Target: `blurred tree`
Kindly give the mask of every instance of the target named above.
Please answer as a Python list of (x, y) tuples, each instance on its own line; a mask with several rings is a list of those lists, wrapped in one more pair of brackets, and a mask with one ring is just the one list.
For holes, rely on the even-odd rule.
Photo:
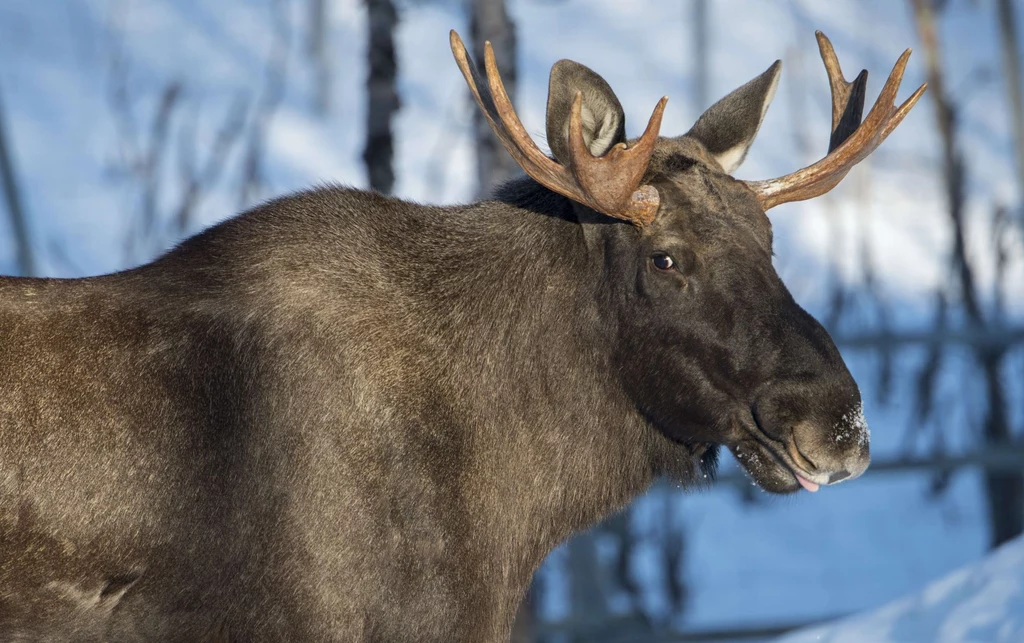
[(709, 55), (710, 21), (708, 0), (693, 0), (693, 14), (692, 23), (693, 29), (695, 89), (693, 99), (696, 108), (694, 114), (700, 114), (710, 106)]
[[(568, 573), (570, 585), (571, 621), (576, 623), (600, 626), (609, 620), (607, 597), (597, 553), (597, 534), (598, 530), (594, 529), (573, 538), (568, 547)], [(570, 640), (582, 642), (591, 638), (584, 639), (577, 636)]]
[[(968, 323), (979, 336), (984, 336), (1002, 325), (997, 308), (986, 312), (977, 275), (967, 250), (965, 216), (967, 169), (957, 138), (957, 113), (954, 99), (947, 92), (942, 65), (935, 6), (928, 0), (911, 0), (920, 38), (924, 47), (930, 96), (934, 105), (943, 151), (943, 176), (946, 192), (949, 221), (952, 229), (953, 247), (950, 255), (952, 282)], [(985, 390), (985, 408), (982, 421), (983, 440), (995, 448), (1009, 447), (1013, 441), (1009, 408), (1012, 398), (1007, 395), (1002, 377), (1005, 357), (1013, 345), (996, 341), (983, 341), (972, 346), (976, 361), (982, 372)], [(1024, 531), (1024, 471), (986, 471), (985, 478), (991, 525), (991, 545), (996, 546), (1013, 538)], [(941, 305), (940, 314), (945, 315), (947, 306)]]
[[(484, 63), (484, 42), (491, 42), (497, 65), (510, 100), (515, 103), (517, 78), (515, 25), (508, 14), (504, 0), (470, 0), (470, 32), (474, 59), (480, 64)], [(519, 174), (519, 167), (494, 135), (480, 110), (474, 109), (473, 114), (477, 163), (477, 197), (484, 197), (496, 186)]]
[(264, 165), (264, 146), (267, 133), (284, 97), (289, 77), (289, 53), (293, 40), (289, 11), (292, 0), (270, 0), (270, 25), (274, 35), (265, 67), (263, 84), (246, 135), (242, 174), (239, 192), (239, 208), (250, 208), (262, 195), (267, 182)]
[(21, 196), (21, 189), (15, 172), (13, 151), (7, 134), (6, 119), (2, 101), (0, 99), (0, 185), (9, 215), (16, 248), (16, 263), (18, 274), (25, 276), (32, 276), (36, 274), (34, 258)]
[(331, 94), (332, 62), (327, 34), (329, 25), (327, 0), (309, 0), (308, 13), (309, 18), (307, 48), (307, 53), (310, 63), (314, 68), (316, 79), (314, 97), (314, 109), (322, 116), (329, 112), (331, 105), (330, 98)]
[[(997, 23), (999, 27), (1005, 80), (1009, 101), (1009, 112), (1015, 139), (1016, 166), (1018, 181), (1018, 197), (1024, 203), (1024, 89), (1022, 89), (1022, 73), (1020, 61), (1020, 52), (1016, 30), (1016, 12), (1012, 0), (997, 0)], [(1020, 214), (1024, 225), (1024, 210)]]
[(366, 165), (370, 188), (389, 195), (394, 187), (395, 177), (393, 166), (394, 145), (392, 130), (392, 120), (400, 105), (396, 84), (397, 70), (394, 36), (398, 20), (397, 12), (393, 0), (366, 0), (368, 28), (368, 54), (369, 70), (367, 82), (367, 128), (363, 159)]

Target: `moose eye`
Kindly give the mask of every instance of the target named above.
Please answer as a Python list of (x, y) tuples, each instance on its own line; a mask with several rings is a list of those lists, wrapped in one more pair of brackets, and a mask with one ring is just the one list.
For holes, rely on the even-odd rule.
[(659, 253), (652, 256), (652, 263), (658, 270), (667, 271), (674, 269), (675, 265), (675, 262), (671, 256), (663, 253)]

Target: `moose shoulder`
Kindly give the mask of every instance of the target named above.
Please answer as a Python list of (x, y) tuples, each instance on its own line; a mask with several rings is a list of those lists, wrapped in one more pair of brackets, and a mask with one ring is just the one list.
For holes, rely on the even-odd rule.
[(77, 280), (2, 279), (0, 287), (0, 641), (195, 641), (213, 637), (242, 641), (501, 641), (534, 569), (557, 543), (625, 504), (662, 474), (693, 483), (714, 472), (719, 446), (727, 446), (761, 487), (781, 494), (857, 477), (870, 459), (858, 389), (825, 330), (795, 303), (772, 267), (772, 234), (765, 208), (826, 192), (890, 133), (921, 94), (920, 89), (898, 110), (893, 102), (906, 61), (906, 53), (862, 124), (864, 75), (846, 84), (827, 40), (818, 35), (833, 91), (833, 138), (826, 158), (779, 180), (744, 182), (731, 178), (756, 134), (779, 78), (779, 63), (710, 108), (686, 136), (658, 137), (663, 99), (640, 140), (627, 142), (622, 107), (604, 79), (577, 63), (562, 60), (552, 69), (546, 129), (553, 160), (532, 144), (507, 101), (488, 48), (485, 75), (478, 72), (453, 32), (455, 58), (496, 133), (529, 176), (502, 187), (494, 200), (458, 207), (426, 207), (356, 190), (327, 187), (276, 200), (205, 231), (149, 265), (117, 274)]

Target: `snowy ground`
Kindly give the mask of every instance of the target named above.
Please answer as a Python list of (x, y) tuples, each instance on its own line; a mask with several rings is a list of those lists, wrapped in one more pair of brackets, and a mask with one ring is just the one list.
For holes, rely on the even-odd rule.
[[(269, 2), (178, 0), (4, 0), (0, 5), (0, 89), (45, 275), (66, 276), (107, 272), (131, 263), (120, 247), (138, 196), (109, 170), (119, 153), (108, 97), (111, 50), (128, 50), (139, 121), (150, 118), (162, 83), (178, 77), (203, 109), (196, 129), (208, 140), (236, 94), (260, 92), (262, 66), (273, 45)], [(698, 628), (809, 619), (877, 607), (983, 555), (988, 538), (978, 474), (958, 473), (942, 499), (928, 500), (928, 479), (919, 475), (877, 475), (816, 494), (779, 499), (756, 493), (753, 505), (729, 487), (680, 498), (675, 515), (687, 532), (686, 567), (692, 600), (677, 626)], [(902, 126), (828, 198), (773, 209), (778, 270), (801, 303), (819, 314), (826, 304), (828, 275), (854, 286), (861, 278), (862, 247), (866, 244), (897, 323), (911, 328), (925, 320), (936, 285), (944, 281), (948, 233), (939, 185), (932, 108), (926, 97)], [(848, 76), (868, 67), (870, 102), (902, 49), (917, 43), (906, 3), (888, 0), (714, 0), (713, 7), (711, 96), (718, 97), (764, 70), (775, 58), (784, 58), (782, 85), (740, 178), (773, 177), (815, 160), (828, 144), (829, 99), (812, 32), (821, 28), (833, 39)], [(684, 133), (703, 107), (695, 104), (689, 3), (664, 0), (521, 0), (510, 2), (520, 34), (519, 111), (528, 130), (541, 140), (548, 68), (560, 57), (575, 58), (605, 75), (626, 108), (628, 134), (636, 135), (660, 96), (671, 96), (662, 131), (667, 135)], [(461, 1), (404, 1), (399, 36), (400, 89), (403, 105), (397, 120), (396, 192), (409, 199), (446, 203), (470, 200), (474, 191), (465, 88), (448, 52), (448, 29), (468, 30)], [(336, 0), (330, 12), (332, 57), (337, 63), (329, 115), (311, 112), (312, 75), (302, 70), (300, 42), (292, 45), (293, 74), (266, 141), (270, 197), (326, 180), (365, 186), (361, 155), (364, 112), (364, 15), (360, 1)], [(992, 280), (989, 214), (996, 203), (1018, 203), (1010, 161), (1011, 142), (999, 77), (996, 24), (987, 3), (952, 3), (942, 30), (951, 85), (971, 96), (963, 106), (964, 146), (972, 171), (968, 240), (984, 280)], [(911, 350), (896, 356), (895, 389), (885, 403), (878, 397), (878, 359), (858, 352), (845, 355), (864, 392), (876, 459), (900, 453), (911, 418), (911, 384), (905, 376), (924, 356)], [(955, 451), (973, 444), (978, 411), (956, 358), (939, 377), (946, 446)], [(217, 192), (199, 209), (199, 227), (236, 213), (236, 197)], [(1024, 266), (1016, 263), (1006, 285), (1011, 315), (1024, 309)], [(654, 532), (661, 501), (653, 496), (640, 500), (637, 528)], [(902, 97), (924, 80), (920, 52), (910, 61)], [(0, 227), (0, 273), (14, 266), (11, 237)], [(653, 558), (641, 550), (637, 572), (648, 577), (660, 573)], [(292, 11), (288, 18), (297, 38), (303, 34), (302, 16)], [(1024, 377), (1024, 364), (1016, 360), (1013, 372)], [(1011, 252), (1021, 257), (1019, 236)]]
[(1024, 539), (1018, 539), (1004, 545), (981, 562), (960, 569), (929, 585), (921, 591), (897, 600), (879, 609), (825, 625), (802, 630), (779, 639), (778, 643), (894, 643), (917, 642), (942, 643), (1017, 643), (1024, 640)]

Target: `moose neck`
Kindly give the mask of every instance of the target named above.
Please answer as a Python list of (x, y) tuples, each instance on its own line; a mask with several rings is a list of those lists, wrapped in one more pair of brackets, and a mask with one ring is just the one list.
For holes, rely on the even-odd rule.
[(664, 449), (664, 439), (653, 431), (624, 394), (612, 367), (610, 350), (613, 334), (600, 311), (603, 258), (586, 240), (581, 224), (565, 210), (568, 202), (547, 192), (522, 191), (503, 195), (510, 202), (486, 202), (465, 212), (479, 222), (493, 219), (492, 234), (479, 234), (467, 252), (488, 257), (493, 270), (475, 272), (477, 283), (463, 284), (462, 297), (453, 291), (446, 317), (472, 321), (447, 337), (455, 360), (477, 365), (471, 377), (461, 381), (459, 398), (470, 404), (469, 413), (481, 420), (472, 427), (479, 447), (467, 497), (480, 499), (474, 510), (484, 518), (481, 547), (492, 555), (493, 574), (504, 578), (512, 592), (524, 590), (531, 574), (551, 549), (575, 531), (593, 524), (648, 488), (657, 470), (657, 453)]
[[(651, 428), (624, 391), (611, 361), (615, 332), (601, 308), (605, 263), (601, 248), (574, 215), (569, 202), (526, 180), (496, 200), (455, 208), (426, 208), (368, 193), (337, 189), (317, 191), (272, 203), (184, 244), (161, 262), (203, 274), (203, 288), (188, 287), (190, 301), (206, 289), (213, 289), (212, 302), (235, 299), (217, 294), (224, 289), (244, 294), (244, 323), (287, 316), (274, 322), (293, 338), (309, 337), (319, 343), (338, 340), (373, 355), (363, 374), (370, 387), (363, 393), (385, 405), (393, 403), (392, 390), (404, 395), (395, 416), (411, 432), (429, 430), (429, 440), (411, 450), (405, 465), (438, 472), (434, 483), (456, 489), (459, 507), (441, 522), (453, 526), (453, 539), (474, 558), (478, 594), (491, 596), (503, 611), (495, 619), (510, 618), (533, 572), (551, 550), (572, 533), (593, 524), (644, 491), (664, 468), (665, 454), (678, 459), (680, 449)], [(293, 376), (318, 387), (323, 383), (305, 361), (283, 355)], [(241, 273), (205, 266), (215, 258), (238, 254), (231, 267), (245, 266)], [(372, 318), (352, 331), (353, 299), (359, 297), (359, 311), (372, 310)], [(361, 344), (369, 329), (386, 351), (370, 351)], [(340, 213), (322, 206), (336, 199), (347, 207)], [(169, 280), (161, 289), (179, 288), (177, 280)], [(233, 305), (221, 314), (238, 316)], [(241, 254), (221, 248), (243, 246)]]

